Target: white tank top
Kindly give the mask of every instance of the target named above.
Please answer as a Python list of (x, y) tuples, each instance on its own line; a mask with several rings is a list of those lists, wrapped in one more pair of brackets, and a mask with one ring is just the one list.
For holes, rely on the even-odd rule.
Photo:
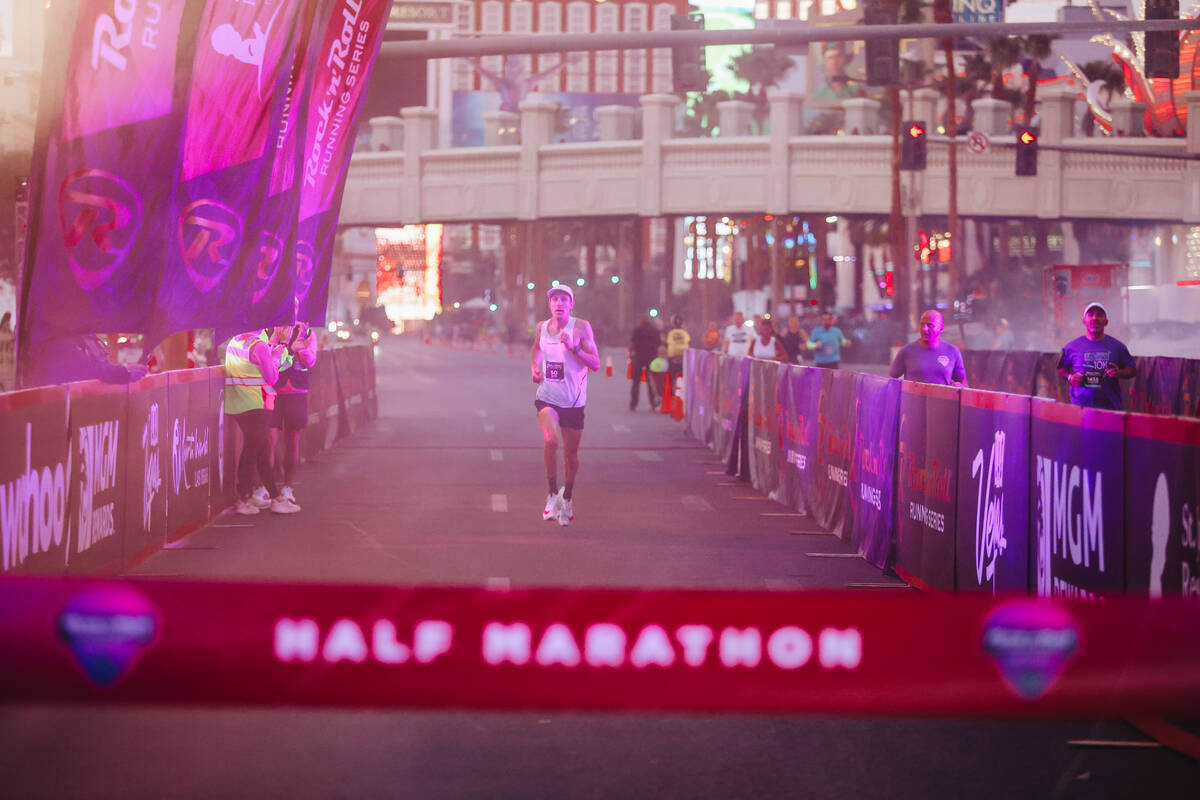
[[(548, 333), (549, 321), (540, 325), (539, 347), (541, 356), (540, 366), (543, 378), (538, 386), (536, 398), (546, 403), (563, 408), (583, 407), (586, 403), (586, 387), (588, 367), (560, 341), (558, 334), (552, 335)], [(572, 334), (576, 319), (570, 316), (564, 330)]]

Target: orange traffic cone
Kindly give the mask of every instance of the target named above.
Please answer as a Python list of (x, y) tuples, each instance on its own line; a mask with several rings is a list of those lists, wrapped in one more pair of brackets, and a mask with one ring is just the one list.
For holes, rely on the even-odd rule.
[(606, 357), (605, 368), (605, 377), (613, 377), (613, 368), (612, 359), (611, 355)]
[(673, 403), (673, 398), (672, 381), (670, 373), (664, 373), (662, 400), (660, 414), (669, 415), (672, 413)]
[(676, 379), (675, 391), (672, 410), (672, 417), (676, 420), (682, 420), (684, 417), (684, 411), (683, 392), (682, 375)]

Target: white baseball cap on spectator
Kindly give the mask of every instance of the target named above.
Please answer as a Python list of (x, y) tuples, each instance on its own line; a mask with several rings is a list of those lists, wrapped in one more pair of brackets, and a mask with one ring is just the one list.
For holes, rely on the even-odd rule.
[(1088, 303), (1083, 312), (1085, 316), (1089, 310), (1093, 308), (1097, 308), (1103, 312), (1107, 318), (1107, 310), (1103, 304), (1097, 301), (1092, 302)]

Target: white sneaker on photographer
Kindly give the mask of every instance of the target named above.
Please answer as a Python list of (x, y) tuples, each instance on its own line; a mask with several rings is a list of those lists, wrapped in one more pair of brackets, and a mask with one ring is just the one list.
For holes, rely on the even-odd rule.
[(289, 514), (298, 512), (302, 509), (299, 505), (281, 495), (270, 502), (270, 509), (273, 513), (284, 514)]
[(232, 509), (234, 513), (242, 515), (252, 515), (260, 513), (260, 509), (254, 503), (249, 500), (237, 500)]
[(265, 487), (261, 486), (254, 490), (248, 501), (252, 503), (258, 508), (263, 509), (268, 508), (271, 504), (271, 499)]

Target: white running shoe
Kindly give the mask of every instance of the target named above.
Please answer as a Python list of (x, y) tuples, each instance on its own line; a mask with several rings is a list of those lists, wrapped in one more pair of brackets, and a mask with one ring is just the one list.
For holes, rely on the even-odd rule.
[(248, 500), (238, 500), (234, 505), (232, 509), (234, 513), (242, 515), (252, 515), (260, 513), (258, 506)]
[(561, 487), (558, 492), (553, 494), (549, 494), (547, 500), (543, 513), (543, 520), (548, 521), (556, 519), (558, 515), (562, 502), (562, 494), (564, 490)]
[(262, 509), (270, 508), (271, 499), (265, 487), (259, 486), (252, 494), (249, 499), (249, 502), (253, 503), (257, 508)]
[(574, 517), (573, 512), (573, 500), (563, 499), (559, 509), (557, 520), (561, 526), (567, 526), (572, 522)]
[(289, 514), (299, 512), (302, 508), (297, 504), (281, 495), (270, 502), (270, 509), (273, 513), (284, 514)]
[(280, 492), (280, 496), (283, 497), (292, 502), (295, 503), (296, 501), (293, 488), (290, 486), (283, 486)]

